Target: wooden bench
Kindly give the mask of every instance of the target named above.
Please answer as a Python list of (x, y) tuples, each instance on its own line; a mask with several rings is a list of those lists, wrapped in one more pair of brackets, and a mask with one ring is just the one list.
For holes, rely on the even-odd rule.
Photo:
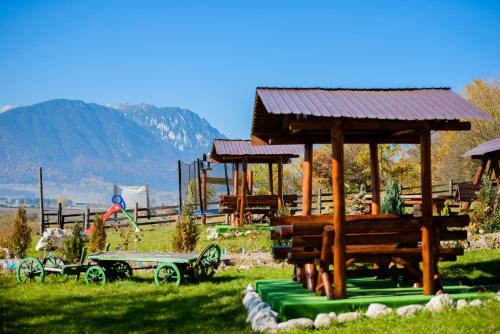
[[(397, 277), (404, 275), (407, 280), (412, 280), (420, 285), (422, 276), (419, 264), (422, 260), (422, 250), (419, 244), (421, 240), (421, 218), (407, 215), (383, 215), (346, 215), (346, 268), (358, 263), (383, 264), (372, 269), (368, 268), (352, 270), (347, 270), (347, 276), (367, 276), (371, 275), (382, 277), (390, 276)], [(273, 217), (270, 222), (273, 227), (271, 238), (289, 240), (291, 245), (287, 247), (273, 247), (273, 256), (278, 259), (286, 259), (295, 266), (294, 279), (301, 282), (311, 291), (316, 290), (318, 295), (326, 294), (329, 298), (333, 297), (330, 284), (332, 274), (330, 268), (333, 263), (333, 242), (334, 232), (331, 215), (316, 216)], [(462, 247), (440, 247), (440, 241), (458, 241), (467, 239), (467, 231), (458, 229), (469, 225), (469, 216), (455, 216), (443, 217), (435, 216), (434, 221), (436, 240), (436, 260), (451, 261), (464, 252)], [(436, 277), (436, 286), (440, 289), (440, 278)]]
[[(278, 195), (246, 195), (246, 203), (245, 214), (261, 214), (270, 217), (275, 215), (278, 209)], [(222, 213), (238, 213), (240, 210), (241, 200), (240, 196), (232, 195), (222, 195), (219, 200), (219, 205)], [(298, 196), (296, 195), (284, 195), (283, 198), (285, 204), (292, 212), (296, 211)]]

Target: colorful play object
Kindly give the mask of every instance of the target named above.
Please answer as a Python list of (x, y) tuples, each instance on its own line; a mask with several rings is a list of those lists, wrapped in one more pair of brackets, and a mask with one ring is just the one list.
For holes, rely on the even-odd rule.
[[(140, 232), (140, 229), (137, 223), (133, 219), (126, 211), (126, 204), (121, 195), (117, 194), (114, 194), (111, 200), (113, 204), (109, 210), (104, 214), (103, 218), (103, 222), (106, 222), (111, 215), (119, 212), (123, 213), (130, 223), (134, 226), (135, 230), (135, 232)], [(85, 232), (88, 234), (92, 234), (95, 230), (94, 226), (92, 226)]]
[[(19, 283), (42, 283), (48, 274), (63, 275), (75, 275), (78, 281), (80, 274), (85, 273), (85, 280), (87, 284), (104, 284), (108, 281), (119, 279), (130, 279), (132, 275), (132, 268), (129, 262), (152, 264), (154, 269), (154, 279), (157, 286), (168, 284), (179, 285), (183, 281), (201, 281), (209, 279), (214, 275), (220, 263), (221, 248), (214, 244), (210, 244), (200, 253), (142, 253), (120, 252), (105, 252), (101, 254), (94, 254), (89, 256), (85, 262), (86, 251), (83, 251), (79, 264), (65, 265), (61, 258), (50, 256), (41, 261), (33, 257), (26, 258), (21, 261), (16, 271), (16, 276)], [(152, 267), (141, 265), (141, 269), (147, 269)], [(135, 269), (139, 269), (137, 265)]]

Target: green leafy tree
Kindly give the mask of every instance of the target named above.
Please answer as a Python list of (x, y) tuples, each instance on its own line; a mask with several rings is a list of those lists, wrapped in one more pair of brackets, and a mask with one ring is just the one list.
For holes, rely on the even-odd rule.
[(390, 180), (387, 184), (382, 200), (381, 205), (381, 209), (382, 213), (403, 214), (404, 212), (404, 202), (401, 197), (400, 186), (399, 182), (392, 180)]
[(96, 215), (93, 221), (94, 230), (90, 237), (89, 244), (89, 248), (91, 252), (103, 252), (105, 248), (106, 240), (107, 237), (105, 229), (105, 223), (104, 223), (101, 215)]
[(26, 216), (26, 211), (23, 206), (19, 206), (16, 215), (14, 219), (14, 227), (11, 236), (9, 244), (13, 255), (19, 258), (23, 258), (26, 257), (27, 251), (30, 245), (32, 240), (31, 235), (31, 229), (28, 224)]
[(182, 217), (177, 221), (175, 229), (175, 233), (172, 242), (172, 247), (174, 251), (183, 252), (191, 252), (194, 248), (199, 238), (200, 232), (199, 227), (196, 223), (193, 212), (193, 208), (192, 204), (188, 203), (183, 206)]
[(473, 205), (471, 215), (471, 226), (477, 230), (481, 230), (488, 233), (500, 231), (500, 206), (499, 199), (497, 195), (497, 187), (488, 179), (484, 179), (479, 192), (477, 200), (473, 202)]
[(82, 230), (78, 224), (74, 224), (73, 228), (67, 233), (64, 244), (64, 257), (68, 263), (75, 263), (79, 261), (81, 256), (82, 251), (85, 244), (84, 239), (82, 235)]

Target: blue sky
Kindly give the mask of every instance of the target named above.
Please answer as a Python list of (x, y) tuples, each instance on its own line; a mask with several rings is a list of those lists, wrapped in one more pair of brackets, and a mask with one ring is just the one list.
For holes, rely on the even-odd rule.
[(196, 1), (0, 1), (0, 105), (25, 105), (55, 98), (69, 98), (105, 104), (124, 102), (186, 107), (198, 113), (224, 133), (233, 138), (249, 136), (255, 86), (393, 87), (449, 86), (460, 92), (464, 84), (476, 78), (500, 77), (500, 1)]

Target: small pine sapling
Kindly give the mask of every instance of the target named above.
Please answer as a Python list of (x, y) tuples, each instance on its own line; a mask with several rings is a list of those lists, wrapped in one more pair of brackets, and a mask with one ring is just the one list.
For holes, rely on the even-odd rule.
[(82, 235), (82, 230), (77, 222), (70, 231), (67, 233), (64, 244), (64, 257), (68, 263), (75, 263), (79, 261), (83, 248), (85, 245), (85, 241)]
[(90, 237), (89, 244), (89, 248), (91, 252), (95, 253), (104, 251), (106, 242), (106, 238), (105, 223), (104, 223), (101, 215), (96, 215), (93, 221), (94, 230)]
[(183, 252), (191, 252), (194, 248), (199, 238), (200, 231), (198, 226), (194, 218), (192, 205), (187, 204), (183, 206), (182, 217), (177, 221), (174, 236), (172, 240), (172, 247), (174, 251)]
[(13, 255), (19, 258), (23, 258), (26, 257), (27, 251), (31, 244), (32, 239), (31, 236), (31, 229), (27, 222), (26, 212), (23, 206), (19, 206), (18, 210), (14, 219), (14, 226), (9, 243), (9, 247), (12, 251)]
[(366, 195), (364, 185), (361, 185), (359, 193), (355, 194), (353, 197), (351, 202), (349, 206), (349, 214), (352, 215), (357, 215), (366, 214), (368, 211), (365, 203), (364, 203)]
[(396, 181), (390, 180), (387, 184), (381, 204), (381, 209), (382, 213), (400, 214), (404, 214), (404, 202), (401, 196), (400, 184)]

